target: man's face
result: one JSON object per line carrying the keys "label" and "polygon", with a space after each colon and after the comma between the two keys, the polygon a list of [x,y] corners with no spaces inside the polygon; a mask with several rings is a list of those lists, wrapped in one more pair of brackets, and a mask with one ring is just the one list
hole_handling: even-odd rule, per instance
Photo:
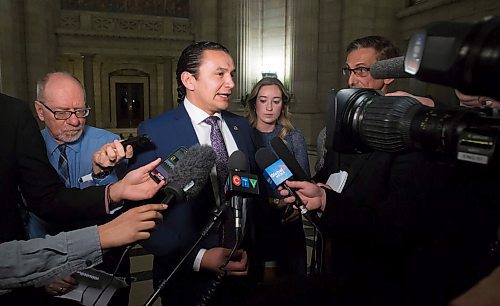
{"label": "man's face", "polygon": [[[353,72],[350,73],[348,81],[349,88],[364,88],[380,90],[385,94],[387,92],[388,87],[395,79],[374,79],[369,72],[364,73],[366,74],[357,75]],[[346,64],[348,68],[352,69],[362,67],[366,68],[370,68],[377,60],[377,54],[374,48],[362,48],[351,51],[347,56]]]}
{"label": "man's face", "polygon": [[224,51],[212,50],[205,50],[202,54],[202,58],[197,78],[186,71],[182,74],[188,74],[183,80],[186,90],[186,95],[190,102],[203,110],[210,115],[228,108],[230,95],[234,86],[233,76],[235,69],[232,57]]}
{"label": "man's face", "polygon": [[[76,81],[66,75],[56,74],[50,77],[45,87],[45,105],[54,111],[73,111],[85,108],[84,94],[82,89]],[[59,143],[70,143],[78,140],[82,134],[86,118],[77,118],[74,113],[67,120],[61,120],[55,119],[54,114],[38,102],[36,102],[35,107],[39,119],[44,122],[51,136]]]}

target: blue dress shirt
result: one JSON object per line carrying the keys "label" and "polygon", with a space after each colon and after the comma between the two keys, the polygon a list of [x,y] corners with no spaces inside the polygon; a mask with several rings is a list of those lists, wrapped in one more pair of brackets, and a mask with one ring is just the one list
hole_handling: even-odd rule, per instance
{"label": "blue dress shirt", "polygon": [[[108,131],[90,126],[85,126],[81,137],[76,141],[71,143],[67,143],[66,152],[69,167],[70,185],[69,187],[82,189],[91,186],[97,186],[109,184],[115,182],[126,174],[126,160],[116,166],[110,174],[101,179],[92,178],[92,155],[101,148],[104,144],[112,142],[116,139],[119,139],[119,136]],[[46,222],[42,220],[32,213],[30,213],[30,217],[28,223],[28,229],[30,238],[42,238],[47,234],[56,234],[50,228]],[[60,153],[58,149],[58,144],[50,134],[47,128],[40,130],[45,142],[49,161],[54,168],[57,170]]]}

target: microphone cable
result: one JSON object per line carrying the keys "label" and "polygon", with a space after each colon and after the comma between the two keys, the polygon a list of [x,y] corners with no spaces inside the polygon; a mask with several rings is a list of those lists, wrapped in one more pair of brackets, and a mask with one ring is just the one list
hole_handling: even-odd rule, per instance
{"label": "microphone cable", "polygon": [[114,270],[110,279],[101,291],[97,297],[92,305],[92,306],[96,306],[97,302],[99,301],[103,294],[108,288],[116,277],[116,273],[117,273],[120,266],[124,259],[126,254],[137,244],[135,243],[132,244],[127,246],[123,252],[116,266],[115,270]]}
{"label": "microphone cable", "polygon": [[[239,245],[241,239],[240,238],[242,235],[242,228],[237,226],[235,228],[236,235],[235,233],[235,242],[229,254],[224,263],[220,266],[215,278],[209,285],[206,293],[201,297],[201,301],[196,306],[206,306],[214,296],[218,288],[222,282],[224,277],[227,275],[227,270],[225,269],[227,265],[233,256],[236,250]],[[227,208],[229,206],[226,206],[226,210]],[[245,215],[242,216],[245,218]]]}
{"label": "microphone cable", "polygon": [[[309,269],[310,275],[314,271],[316,275],[321,275],[322,273],[323,264],[324,246],[324,242],[322,234],[321,230],[320,232],[317,227],[313,226],[313,233],[314,243],[312,249],[311,257],[311,261]],[[319,252],[317,249],[319,244]]]}

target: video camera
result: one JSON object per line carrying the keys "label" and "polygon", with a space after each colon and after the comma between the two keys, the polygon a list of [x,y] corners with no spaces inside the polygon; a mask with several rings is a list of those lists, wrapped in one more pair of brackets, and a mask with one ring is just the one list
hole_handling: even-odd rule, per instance
{"label": "video camera", "polygon": [[[420,104],[415,98],[404,96],[385,96],[379,91],[368,89],[345,89],[331,91],[328,98],[326,149],[344,153],[363,153],[375,150],[390,152],[398,152],[418,149],[447,154],[461,160],[487,165],[493,161],[500,132],[500,118],[494,118],[482,112],[460,108],[452,109],[433,108]],[[486,19],[474,25],[448,22],[435,23],[413,35],[410,41],[404,63],[406,72],[421,80],[451,86],[465,93],[500,98],[499,81],[497,77],[500,72],[500,17]]]}

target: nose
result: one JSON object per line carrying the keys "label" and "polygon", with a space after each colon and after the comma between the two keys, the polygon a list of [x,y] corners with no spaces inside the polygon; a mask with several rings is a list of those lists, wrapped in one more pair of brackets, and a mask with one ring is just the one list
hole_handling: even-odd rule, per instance
{"label": "nose", "polygon": [[234,88],[235,84],[232,76],[230,74],[226,79],[225,86],[230,89]]}
{"label": "nose", "polygon": [[66,118],[66,123],[73,126],[79,126],[80,124],[80,120],[76,115],[75,113],[72,113],[70,117],[67,120]]}
{"label": "nose", "polygon": [[353,73],[350,73],[349,77],[348,82],[349,87],[353,88],[356,87],[359,82],[359,78]]}
{"label": "nose", "polygon": [[271,111],[273,110],[273,103],[272,101],[268,101],[267,103],[266,101],[266,110]]}

